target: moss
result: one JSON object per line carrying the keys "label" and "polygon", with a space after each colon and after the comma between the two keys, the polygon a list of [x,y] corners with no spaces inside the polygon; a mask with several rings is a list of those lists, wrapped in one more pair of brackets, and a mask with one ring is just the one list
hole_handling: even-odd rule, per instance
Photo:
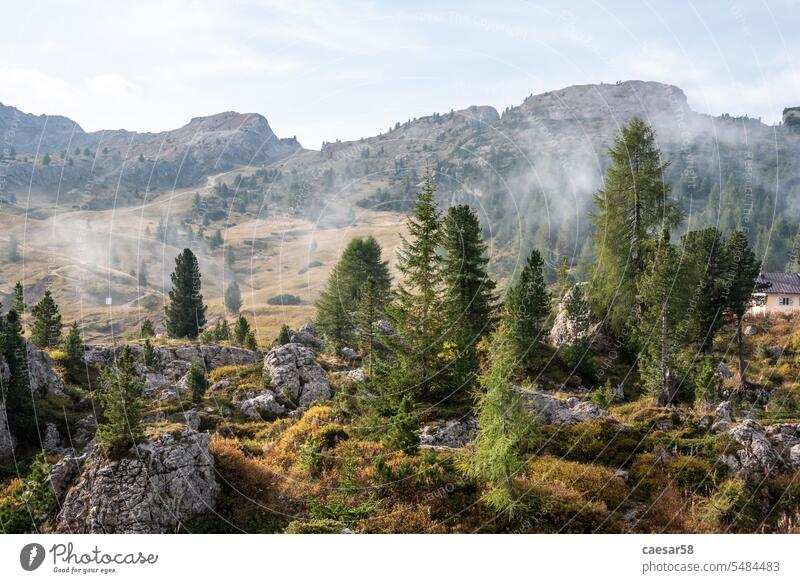
{"label": "moss", "polygon": [[289,523],[284,530],[284,534],[339,534],[345,528],[344,524],[338,521],[329,519],[313,519],[309,520],[294,520]]}

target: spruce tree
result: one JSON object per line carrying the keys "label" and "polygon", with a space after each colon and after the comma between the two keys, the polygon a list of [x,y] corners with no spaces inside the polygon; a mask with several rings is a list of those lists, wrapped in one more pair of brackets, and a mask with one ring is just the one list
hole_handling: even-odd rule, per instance
{"label": "spruce tree", "polygon": [[250,334],[251,330],[249,323],[244,315],[240,315],[234,327],[232,339],[233,343],[237,346],[243,347],[247,338],[248,334]]}
{"label": "spruce tree", "polygon": [[243,344],[243,348],[250,350],[255,352],[258,351],[258,345],[256,337],[252,330],[246,334]]}
{"label": "spruce tree", "polygon": [[240,288],[235,280],[230,283],[225,291],[224,297],[224,301],[226,309],[230,314],[238,314],[242,304],[242,298]]}
{"label": "spruce tree", "polygon": [[363,284],[369,277],[374,281],[376,297],[381,303],[381,309],[388,297],[391,284],[387,263],[381,259],[382,249],[373,237],[362,238],[354,238],[349,242],[336,265],[332,269],[326,286],[316,303],[317,313],[315,324],[321,335],[327,339],[335,350],[352,342],[356,333],[356,324],[354,318]]}
{"label": "spruce tree", "polygon": [[438,252],[443,239],[440,216],[435,199],[435,188],[432,176],[429,172],[425,175],[422,189],[417,194],[417,200],[412,215],[406,222],[407,236],[401,236],[401,246],[398,252],[397,267],[402,275],[402,280],[397,289],[395,301],[387,310],[400,338],[393,348],[397,357],[406,361],[394,369],[406,371],[406,382],[412,385],[424,398],[433,397],[448,383],[447,372],[443,368],[439,358],[444,342],[445,322],[441,308],[443,287],[442,272],[442,258]]}
{"label": "spruce tree", "polygon": [[649,264],[639,282],[639,295],[638,300],[645,308],[638,320],[639,344],[642,348],[639,357],[639,371],[654,394],[654,403],[662,406],[672,403],[675,398],[679,379],[678,375],[677,358],[681,343],[680,324],[685,317],[688,303],[685,269],[682,269],[677,250],[670,242],[668,233],[665,231],[655,253],[651,253]]}
{"label": "spruce tree", "polygon": [[41,348],[55,347],[60,343],[62,326],[60,312],[58,307],[52,297],[50,290],[46,290],[41,300],[32,308],[31,339],[34,344]]}
{"label": "spruce tree", "polygon": [[739,391],[745,391],[747,386],[744,335],[742,330],[744,317],[748,310],[754,293],[762,292],[769,286],[757,282],[761,268],[761,263],[756,258],[748,243],[746,236],[740,229],[730,235],[725,245],[725,252],[728,259],[726,278],[726,300],[725,304],[726,316],[735,324],[737,352],[739,371]]}
{"label": "spruce tree", "polygon": [[144,438],[144,429],[141,416],[143,407],[142,384],[138,381],[133,354],[130,347],[126,345],[115,360],[114,368],[106,371],[103,378],[104,391],[101,396],[103,407],[103,420],[98,426],[96,437],[99,444],[111,451],[130,447]]}
{"label": "spruce tree", "polygon": [[146,338],[142,346],[142,351],[140,357],[142,363],[152,370],[159,370],[159,360],[154,347],[149,338]]}
{"label": "spruce tree", "polygon": [[205,314],[206,310],[201,292],[201,276],[197,259],[191,250],[187,248],[177,256],[175,269],[171,276],[172,289],[169,293],[169,304],[166,309],[166,324],[167,334],[173,338],[184,338],[195,339],[202,330],[206,322]]}
{"label": "spruce tree", "polygon": [[508,323],[508,330],[513,348],[516,352],[516,358],[523,361],[534,352],[536,345],[543,333],[543,325],[550,313],[550,299],[543,271],[544,263],[538,250],[532,250],[516,284],[509,290],[504,308],[504,317]]}
{"label": "spruce tree", "polygon": [[409,394],[405,394],[400,401],[394,413],[387,422],[387,428],[382,440],[382,442],[387,448],[402,451],[408,454],[412,454],[417,451],[420,441],[418,432],[419,426],[418,418],[413,412],[414,401]]}
{"label": "spruce tree", "polygon": [[615,139],[609,153],[611,163],[607,171],[603,186],[594,197],[596,211],[593,217],[595,232],[595,262],[591,280],[590,301],[593,311],[614,335],[623,336],[635,323],[637,304],[638,282],[648,262],[648,253],[664,228],[673,228],[681,222],[681,215],[676,204],[669,199],[669,187],[663,177],[669,163],[664,162],[656,145],[654,132],[644,121],[635,117],[622,131],[621,136]]}
{"label": "spruce tree", "polygon": [[366,366],[368,375],[372,375],[377,341],[377,335],[374,324],[382,315],[382,299],[379,295],[378,287],[370,276],[364,284],[360,293],[360,297],[355,317],[357,337],[357,344],[363,355],[363,361]]}
{"label": "spruce tree", "polygon": [[290,330],[287,324],[283,324],[280,329],[279,334],[274,343],[274,345],[278,346],[282,346],[291,342],[290,334]]}
{"label": "spruce tree", "polygon": [[516,364],[516,349],[512,331],[507,321],[500,321],[490,340],[491,351],[488,368],[479,376],[480,390],[476,405],[478,428],[473,454],[462,462],[467,475],[486,484],[484,500],[494,510],[507,516],[512,516],[523,510],[522,496],[515,484],[515,479],[524,469],[526,462],[525,454],[536,438],[535,418],[524,410],[520,394],[512,387],[510,380]]}
{"label": "spruce tree", "polygon": [[494,295],[495,284],[488,275],[487,247],[483,240],[483,235],[476,212],[467,205],[449,207],[443,223],[443,246],[445,253],[442,272],[445,287],[443,308],[447,321],[447,335],[455,347],[458,354],[453,368],[459,383],[470,384],[479,367],[475,345],[491,329],[493,318],[493,309],[496,299]]}
{"label": "spruce tree", "polygon": [[4,396],[8,423],[11,433],[19,439],[33,443],[38,437],[34,411],[33,394],[30,387],[27,354],[27,345],[22,331],[22,327],[19,316],[13,307],[2,321],[2,351],[10,373],[10,380]]}

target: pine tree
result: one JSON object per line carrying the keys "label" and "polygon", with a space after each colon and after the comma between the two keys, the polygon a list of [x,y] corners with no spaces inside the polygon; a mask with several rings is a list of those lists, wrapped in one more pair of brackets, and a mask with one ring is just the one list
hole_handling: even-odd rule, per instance
{"label": "pine tree", "polygon": [[491,353],[488,367],[479,377],[480,390],[476,405],[478,428],[473,454],[463,462],[466,473],[471,477],[485,483],[488,488],[483,498],[492,509],[507,516],[512,516],[522,510],[521,494],[515,485],[514,478],[523,471],[526,463],[525,453],[531,446],[536,437],[535,418],[525,411],[520,396],[513,388],[510,381],[516,362],[516,349],[513,337],[513,332],[506,321],[501,321],[491,338]]}
{"label": "pine tree", "polygon": [[326,286],[316,304],[317,311],[316,326],[322,335],[331,343],[333,348],[337,350],[353,341],[356,331],[354,316],[363,284],[369,277],[374,280],[376,296],[382,307],[388,297],[391,284],[387,263],[381,259],[382,249],[373,237],[362,238],[354,238],[349,242],[337,264],[332,269]]}
{"label": "pine tree", "polygon": [[12,310],[13,308],[21,318],[25,312],[27,307],[24,301],[24,294],[22,282],[18,281],[15,285],[14,290],[14,298],[12,306]]}
{"label": "pine tree", "polygon": [[140,357],[142,363],[152,370],[159,370],[159,359],[154,347],[149,338],[146,338],[142,346],[142,351]]}
{"label": "pine tree", "polygon": [[217,229],[214,233],[208,240],[209,248],[213,251],[220,247],[224,242],[223,238],[219,229]]}
{"label": "pine tree", "polygon": [[98,426],[96,437],[99,444],[110,450],[122,449],[134,445],[144,438],[144,429],[141,416],[143,407],[142,385],[137,379],[134,358],[130,346],[125,346],[116,359],[114,368],[105,372],[103,382],[105,390],[101,396],[103,407],[103,420]]}
{"label": "pine tree", "polygon": [[283,324],[280,329],[279,334],[274,343],[275,346],[282,346],[291,342],[290,334],[290,330],[287,324]]}
{"label": "pine tree", "polygon": [[41,348],[55,347],[60,343],[62,326],[60,312],[58,307],[53,299],[50,291],[46,290],[43,297],[32,309],[31,339],[34,344]]}
{"label": "pine tree", "polygon": [[406,393],[400,401],[394,414],[387,422],[387,428],[382,441],[387,448],[405,452],[411,455],[417,451],[420,441],[418,432],[419,426],[419,422],[417,417],[413,412],[414,402],[410,395]]}
{"label": "pine tree", "polygon": [[138,285],[144,287],[148,285],[148,282],[146,274],[146,268],[144,260],[141,260],[139,266],[137,277]]}
{"label": "pine tree", "polygon": [[227,266],[232,268],[236,260],[235,253],[232,246],[229,244],[225,246],[224,256],[225,262]]}
{"label": "pine tree", "polygon": [[140,337],[145,338],[149,338],[155,336],[154,327],[152,322],[149,318],[142,321],[140,332]]}
{"label": "pine tree", "polygon": [[63,344],[63,349],[67,356],[67,361],[74,367],[80,366],[83,362],[84,354],[84,348],[81,336],[79,323],[77,321],[72,323]]}
{"label": "pine tree", "polygon": [[193,402],[197,404],[202,402],[203,397],[209,385],[205,370],[199,364],[197,361],[193,361],[187,373],[187,385],[191,392]]}
{"label": "pine tree", "polygon": [[242,304],[242,298],[240,289],[237,282],[235,280],[230,283],[225,291],[224,297],[224,301],[226,309],[230,314],[238,314]]}
{"label": "pine tree", "polygon": [[611,160],[603,186],[594,197],[596,213],[593,217],[595,232],[595,260],[590,297],[593,313],[606,324],[612,333],[622,337],[634,324],[637,305],[638,282],[648,262],[648,253],[663,229],[677,226],[682,218],[676,204],[669,199],[669,187],[663,177],[669,163],[663,162],[656,144],[653,130],[639,118],[634,118],[623,130],[608,152]]}
{"label": "pine tree", "polygon": [[702,354],[710,354],[713,348],[714,337],[725,322],[724,316],[726,292],[725,274],[727,270],[727,259],[723,241],[720,231],[713,227],[688,233],[682,237],[681,254],[681,262],[686,265],[687,277],[687,289],[691,294],[690,306],[687,312],[686,327],[687,339],[697,347]]}
{"label": "pine tree", "polygon": [[742,231],[736,230],[730,235],[725,245],[725,252],[728,259],[728,267],[726,275],[726,316],[733,321],[736,327],[736,340],[739,371],[739,391],[745,391],[747,386],[744,335],[742,330],[744,317],[750,306],[753,294],[766,290],[767,286],[757,282],[761,268],[761,263],[756,258],[748,243],[746,236]]}
{"label": "pine tree", "polygon": [[198,262],[192,251],[187,248],[177,256],[175,270],[171,276],[172,289],[169,293],[170,304],[166,309],[166,324],[167,334],[173,338],[185,338],[196,339],[206,323],[206,307],[203,303],[203,297],[201,293],[201,276]]}
{"label": "pine tree", "polygon": [[9,238],[7,256],[7,261],[10,263],[16,263],[21,260],[21,256],[19,252],[19,247],[17,239],[12,235]]}
{"label": "pine tree", "polygon": [[247,336],[251,331],[249,323],[244,315],[240,315],[234,327],[232,341],[237,346],[244,346]]}
{"label": "pine tree", "polygon": [[398,358],[406,361],[396,369],[408,371],[407,382],[426,398],[433,396],[448,383],[447,372],[440,365],[439,355],[442,351],[445,322],[441,308],[443,286],[442,275],[442,259],[438,251],[443,239],[440,217],[434,196],[436,187],[429,172],[425,175],[422,190],[417,193],[417,199],[412,216],[407,220],[406,227],[409,237],[401,236],[401,247],[398,252],[397,267],[403,277],[396,293],[396,301],[386,310],[394,323],[402,342],[393,347]]}
{"label": "pine tree", "polygon": [[250,350],[255,352],[258,351],[258,345],[256,337],[252,330],[246,334],[243,344],[243,348]]}
{"label": "pine tree", "polygon": [[495,283],[489,278],[487,270],[488,261],[487,250],[478,218],[473,209],[466,205],[449,207],[443,223],[443,247],[446,253],[443,263],[442,273],[445,286],[443,307],[447,322],[447,333],[458,354],[453,368],[459,383],[469,384],[478,371],[479,365],[475,347],[477,343],[491,328],[493,320],[493,309],[496,299],[494,295]]}
{"label": "pine tree", "polygon": [[510,339],[515,351],[517,359],[524,360],[532,354],[543,332],[543,325],[550,313],[550,305],[551,299],[548,292],[543,272],[544,263],[538,250],[534,249],[530,254],[517,283],[510,289],[505,304],[503,317],[507,320]]}
{"label": "pine tree", "polygon": [[677,251],[670,242],[668,234],[665,230],[656,252],[650,255],[650,262],[639,282],[639,296],[637,300],[646,308],[639,316],[638,326],[639,344],[642,348],[639,358],[639,368],[642,376],[653,391],[655,403],[662,406],[672,403],[676,396],[678,381],[676,361],[680,342],[680,321],[685,318],[688,304],[685,271],[681,266]]}

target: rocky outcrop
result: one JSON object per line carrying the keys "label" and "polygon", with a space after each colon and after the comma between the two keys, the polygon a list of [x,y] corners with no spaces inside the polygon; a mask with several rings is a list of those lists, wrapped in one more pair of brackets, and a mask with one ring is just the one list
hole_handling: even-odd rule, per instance
{"label": "rocky outcrop", "polygon": [[566,307],[571,298],[576,288],[573,287],[564,294],[557,306],[555,318],[549,334],[550,340],[554,345],[559,346],[563,344],[570,343],[583,337],[587,334],[587,330],[582,330],[577,320],[567,312]]}
{"label": "rocky outcrop", "polygon": [[[179,435],[166,434],[154,440],[146,441],[132,448],[127,456],[118,460],[110,460],[99,446],[93,449],[83,463],[78,481],[66,494],[57,523],[57,531],[63,533],[167,533],[179,524],[213,509],[219,488],[215,475],[213,458],[208,449],[211,436],[188,429]],[[68,476],[71,470],[65,468],[64,473]]]}
{"label": "rocky outcrop", "polygon": [[0,399],[0,460],[4,459],[12,455],[16,446],[16,441],[10,430],[7,417],[4,399]]}
{"label": "rocky outcrop", "polygon": [[[233,346],[212,345],[160,346],[155,347],[160,374],[170,381],[175,382],[185,375],[192,363],[196,361],[209,371],[222,366],[255,364],[258,360],[258,353]],[[91,366],[113,366],[115,357],[124,347],[102,347],[86,346],[85,361]],[[141,352],[141,347],[137,345],[131,345],[131,349],[137,358]],[[153,379],[155,383],[161,379]]]}
{"label": "rocky outcrop", "polygon": [[473,418],[469,418],[464,420],[455,419],[446,421],[442,420],[423,426],[420,431],[420,446],[426,447],[461,448],[474,440],[477,432],[477,421]]}
{"label": "rocky outcrop", "polygon": [[721,456],[722,461],[733,471],[745,478],[756,476],[772,475],[785,467],[785,463],[768,438],[765,429],[751,419],[746,419],[726,433],[732,440],[741,446],[733,451],[729,451]]}
{"label": "rocky outcrop", "polygon": [[554,425],[571,425],[583,421],[600,418],[608,418],[608,412],[587,401],[583,401],[573,397],[563,399],[542,392],[520,388],[516,388],[523,400],[524,405],[535,414],[542,423]]}
{"label": "rocky outcrop", "polygon": [[40,349],[30,342],[27,345],[28,372],[30,381],[31,390],[40,395],[44,395],[50,392],[59,395],[64,395],[64,386],[63,381],[55,371],[54,364],[48,353]]}
{"label": "rocky outcrop", "polygon": [[295,406],[306,406],[319,399],[329,399],[331,395],[331,389],[325,371],[320,367],[312,350],[302,344],[291,343],[271,349],[264,359],[264,369],[269,378],[277,398]]}
{"label": "rocky outcrop", "polygon": [[278,400],[272,391],[266,391],[261,394],[249,399],[240,402],[239,406],[241,413],[250,418],[256,420],[271,420],[286,414],[288,410]]}
{"label": "rocky outcrop", "polygon": [[317,337],[315,330],[311,324],[306,323],[300,326],[300,328],[296,331],[290,331],[290,343],[301,344],[317,351],[324,349],[326,344],[325,341]]}

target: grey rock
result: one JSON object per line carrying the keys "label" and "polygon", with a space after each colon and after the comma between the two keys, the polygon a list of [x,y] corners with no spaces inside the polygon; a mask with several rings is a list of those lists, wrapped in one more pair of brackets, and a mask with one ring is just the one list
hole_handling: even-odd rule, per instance
{"label": "grey rock", "polygon": [[55,370],[53,362],[49,355],[46,351],[40,349],[30,342],[27,342],[28,371],[30,382],[31,390],[40,395],[44,395],[50,392],[57,395],[64,395],[64,385],[62,380]]}
{"label": "grey rock", "polygon": [[145,395],[155,394],[167,388],[171,388],[171,384],[165,375],[157,372],[145,371],[143,374],[143,379],[144,383],[143,387],[143,391]]}
{"label": "grey rock", "polygon": [[714,422],[714,417],[708,414],[701,416],[697,423],[699,429],[706,431],[710,430],[712,425]]}
{"label": "grey rock", "polygon": [[583,337],[587,334],[587,330],[579,330],[577,321],[567,313],[566,306],[575,290],[575,286],[573,286],[563,296],[557,306],[555,318],[549,334],[550,340],[556,346],[572,342]]}
{"label": "grey rock", "polygon": [[319,399],[331,399],[331,389],[325,372],[317,363],[314,352],[307,347],[300,344],[291,343],[271,349],[264,359],[264,368],[270,379],[277,396],[284,401],[301,406],[305,406]]}
{"label": "grey rock", "polygon": [[76,450],[81,450],[93,439],[97,429],[97,422],[94,415],[88,415],[76,422],[75,427],[71,435],[72,441],[71,446]]}
{"label": "grey rock", "polygon": [[477,421],[473,418],[469,418],[462,421],[458,419],[445,421],[441,420],[434,423],[423,426],[420,430],[420,445],[426,447],[435,447],[458,448],[463,447],[474,440],[477,432]]}
{"label": "grey rock", "polygon": [[357,368],[346,372],[346,377],[351,380],[358,383],[366,383],[369,379],[364,368]]}
{"label": "grey rock", "polygon": [[239,408],[242,414],[254,420],[270,420],[285,415],[287,411],[285,407],[279,403],[274,393],[269,390],[257,396],[246,400],[239,403]]}
{"label": "grey rock", "polygon": [[800,470],[800,444],[796,444],[790,448],[789,457],[790,463],[793,469]]}
{"label": "grey rock", "polygon": [[768,356],[774,359],[779,358],[784,355],[784,347],[779,345],[775,345],[766,347],[766,352]]}
{"label": "grey rock", "polygon": [[719,404],[716,408],[714,413],[714,417],[716,421],[722,421],[733,422],[736,418],[734,409],[732,405],[729,401],[724,401]]}
{"label": "grey rock", "polygon": [[8,422],[4,398],[0,400],[0,460],[10,457],[14,452],[16,445],[16,438],[11,434]]}
{"label": "grey rock", "polygon": [[154,440],[149,440],[133,447],[128,456],[118,460],[109,460],[101,448],[94,448],[85,462],[78,483],[67,492],[57,522],[57,533],[167,533],[179,524],[213,509],[220,488],[216,480],[213,459],[208,449],[210,435],[188,430],[177,436],[166,434]]}
{"label": "grey rock", "polygon": [[730,380],[734,375],[727,366],[724,361],[720,361],[718,365],[718,371],[724,380]]}
{"label": "grey rock", "polygon": [[390,337],[396,335],[396,331],[392,325],[387,321],[389,320],[381,319],[373,322],[374,329],[381,335]]}
{"label": "grey rock", "polygon": [[767,436],[772,443],[778,447],[786,449],[791,448],[800,443],[800,423],[780,423],[767,426],[765,430]]}
{"label": "grey rock", "polygon": [[59,448],[60,438],[57,426],[53,423],[49,422],[45,426],[45,430],[42,439],[42,447],[46,452],[51,453],[55,452]]}
{"label": "grey rock", "polygon": [[80,474],[82,467],[89,455],[89,451],[79,456],[68,455],[64,457],[56,463],[52,465],[50,472],[49,479],[54,492],[59,501],[63,500],[64,496],[69,488]]}
{"label": "grey rock", "polygon": [[728,431],[728,435],[743,447],[732,453],[724,454],[721,459],[730,469],[741,474],[746,478],[756,475],[771,475],[783,468],[786,465],[767,437],[764,428],[751,419],[746,419]]}
{"label": "grey rock", "polygon": [[354,349],[347,347],[343,347],[340,351],[340,356],[347,360],[354,360],[358,358],[358,353]]}
{"label": "grey rock", "polygon": [[732,424],[730,421],[720,420],[722,421],[717,421],[712,424],[710,430],[712,434],[716,434],[726,432],[731,428]]}
{"label": "grey rock", "polygon": [[546,393],[517,387],[516,389],[522,397],[524,403],[528,409],[535,413],[542,423],[556,425],[571,425],[583,421],[600,418],[608,418],[608,412],[587,401],[582,401],[572,397],[564,399],[555,397]]}
{"label": "grey rock", "polygon": [[184,418],[186,422],[187,427],[192,430],[196,431],[200,428],[201,422],[201,418],[199,412],[195,409],[189,409],[184,412]]}
{"label": "grey rock", "polygon": [[317,351],[324,349],[326,344],[325,341],[317,337],[315,330],[311,324],[306,323],[300,326],[300,328],[296,331],[290,331],[289,337],[291,343],[301,344]]}
{"label": "grey rock", "polygon": [[743,335],[747,337],[753,336],[757,334],[758,334],[758,330],[755,326],[751,325],[747,325],[743,330]]}

